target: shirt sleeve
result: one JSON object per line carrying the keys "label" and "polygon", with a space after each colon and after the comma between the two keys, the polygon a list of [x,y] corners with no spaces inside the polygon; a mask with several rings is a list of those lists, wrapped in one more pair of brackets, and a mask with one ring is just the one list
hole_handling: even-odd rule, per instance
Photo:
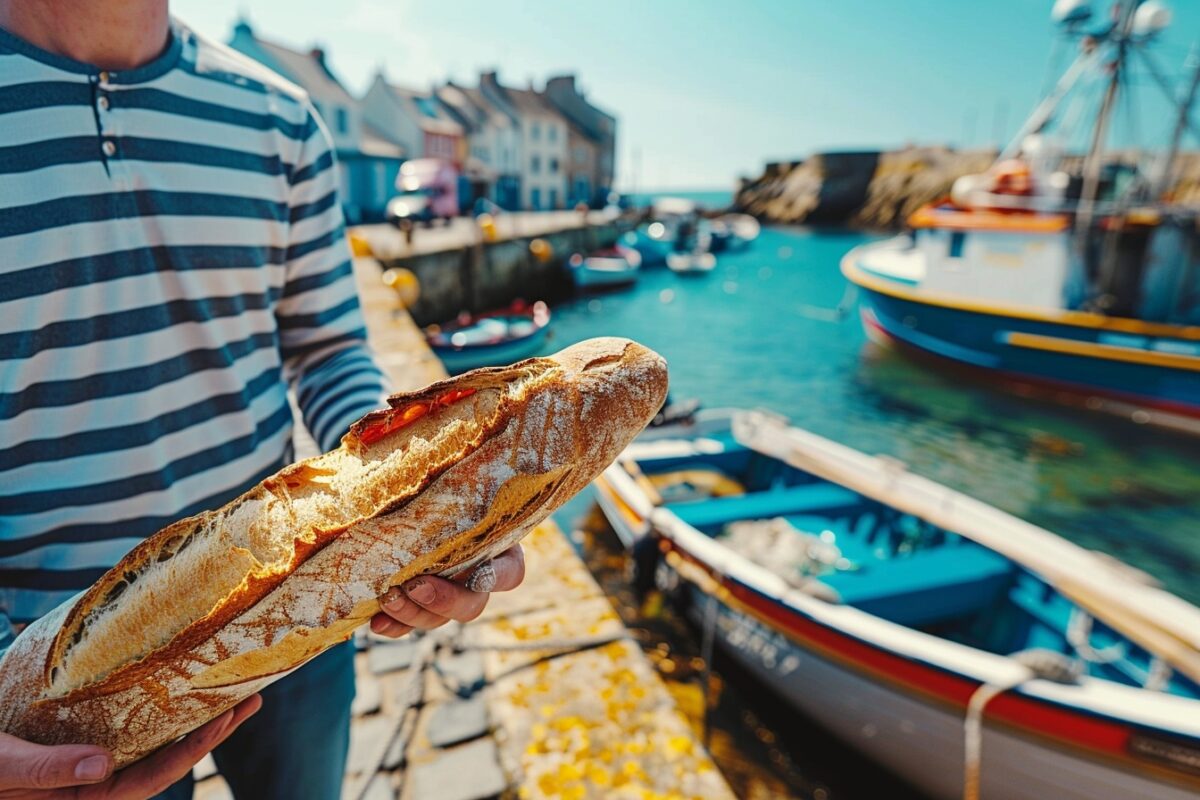
{"label": "shirt sleeve", "polygon": [[305,424],[323,451],[334,448],[351,424],[364,414],[386,404],[387,384],[369,349],[352,270],[337,186],[337,165],[330,136],[308,103],[307,135],[290,175],[289,231],[285,282],[275,311],[285,376],[294,390]]}
{"label": "shirt sleeve", "polygon": [[0,658],[2,658],[13,642],[16,636],[16,632],[9,619],[4,613],[0,612]]}

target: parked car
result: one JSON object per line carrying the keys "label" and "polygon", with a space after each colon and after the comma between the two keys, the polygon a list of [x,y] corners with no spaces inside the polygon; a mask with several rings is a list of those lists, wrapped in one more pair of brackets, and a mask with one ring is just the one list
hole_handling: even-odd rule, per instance
{"label": "parked car", "polygon": [[452,163],[439,159],[413,159],[402,164],[396,182],[399,195],[390,201],[387,208],[387,219],[394,225],[403,228],[418,222],[432,222],[438,219],[450,220],[459,214],[458,171]]}

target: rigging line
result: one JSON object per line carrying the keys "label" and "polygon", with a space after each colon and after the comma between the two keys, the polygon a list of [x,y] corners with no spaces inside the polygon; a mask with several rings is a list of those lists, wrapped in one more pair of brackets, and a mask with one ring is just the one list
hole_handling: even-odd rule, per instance
{"label": "rigging line", "polygon": [[[1179,100],[1176,96],[1176,92],[1149,53],[1144,49],[1139,47],[1134,50],[1142,60],[1156,83],[1172,106],[1179,106]],[[1182,123],[1193,137],[1200,141],[1200,129],[1186,112],[1181,112]]]}

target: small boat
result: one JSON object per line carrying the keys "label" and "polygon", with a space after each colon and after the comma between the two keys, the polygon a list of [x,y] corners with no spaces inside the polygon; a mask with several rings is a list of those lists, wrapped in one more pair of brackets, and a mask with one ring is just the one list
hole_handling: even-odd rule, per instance
{"label": "small boat", "polygon": [[622,243],[634,250],[641,256],[643,268],[665,264],[667,255],[673,247],[674,233],[663,221],[652,221],[624,234],[622,238]]}
{"label": "small boat", "polygon": [[744,250],[759,236],[761,229],[760,223],[754,217],[744,214],[726,214],[709,221],[709,229],[711,237],[710,250],[715,253],[726,251],[739,251]]}
{"label": "small boat", "polygon": [[685,252],[672,252],[667,254],[666,261],[668,268],[677,274],[684,275],[700,275],[712,272],[716,265],[716,256],[711,252],[700,250],[694,250]]}
{"label": "small boat", "polygon": [[427,342],[449,372],[456,374],[480,367],[503,365],[535,355],[542,349],[550,329],[550,312],[547,305],[540,301],[527,305],[522,301],[517,301],[508,308],[479,315],[463,314],[453,322],[440,326],[429,326],[425,332]]}
{"label": "small boat", "polygon": [[586,257],[576,253],[569,259],[568,264],[575,286],[582,290],[610,288],[630,285],[637,280],[641,263],[641,256],[637,251],[619,243],[611,247],[596,251]]}
{"label": "small boat", "polygon": [[625,456],[617,467],[627,479],[609,483],[621,505],[652,502],[651,571],[659,587],[679,599],[705,634],[795,708],[934,798],[1104,800],[1130,797],[1181,800],[1200,793],[1200,610],[1160,589],[1135,570],[909,472],[895,460],[868,456],[757,412],[735,414],[732,433],[642,443],[634,470]]}

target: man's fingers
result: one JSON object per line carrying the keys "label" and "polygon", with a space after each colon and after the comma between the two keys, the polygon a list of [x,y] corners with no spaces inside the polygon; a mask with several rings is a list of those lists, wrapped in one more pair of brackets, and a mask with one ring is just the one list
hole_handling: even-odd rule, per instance
{"label": "man's fingers", "polygon": [[[500,554],[490,561],[486,562],[476,569],[466,583],[467,588],[480,592],[503,591],[510,591],[521,584],[525,576],[525,564],[522,546],[518,544]],[[492,576],[490,581],[486,580],[486,568],[490,568]],[[476,577],[480,570],[485,570],[485,577]],[[492,583],[491,587],[485,586],[488,582]]]}
{"label": "man's fingers", "polygon": [[21,740],[7,734],[0,734],[0,790],[23,788],[47,789],[96,783],[109,777],[113,764],[111,756],[104,748],[87,745],[44,746]]}
{"label": "man's fingers", "polygon": [[106,800],[138,800],[155,795],[186,775],[197,762],[234,732],[238,726],[261,707],[261,697],[254,695],[175,743],[117,773],[103,796]]}
{"label": "man's fingers", "polygon": [[385,613],[381,612],[374,615],[371,620],[370,627],[376,634],[392,638],[398,638],[405,635],[413,630],[412,626],[402,623]]}
{"label": "man's fingers", "polygon": [[371,620],[371,630],[386,636],[400,636],[412,629],[428,630],[440,626],[450,619],[465,622],[473,620],[481,614],[487,604],[490,591],[509,591],[521,583],[525,574],[523,550],[518,545],[479,566],[464,578],[452,581],[434,576],[422,576],[409,581],[401,587],[393,587],[380,600],[383,614],[378,614]]}
{"label": "man's fingers", "polygon": [[[443,625],[449,621],[449,617],[423,607],[408,596],[402,587],[392,587],[381,599],[381,606],[383,613],[393,620],[396,624],[422,630],[429,630]],[[415,583],[426,578],[420,578],[409,583]],[[435,578],[433,580],[449,583],[440,579]]]}

